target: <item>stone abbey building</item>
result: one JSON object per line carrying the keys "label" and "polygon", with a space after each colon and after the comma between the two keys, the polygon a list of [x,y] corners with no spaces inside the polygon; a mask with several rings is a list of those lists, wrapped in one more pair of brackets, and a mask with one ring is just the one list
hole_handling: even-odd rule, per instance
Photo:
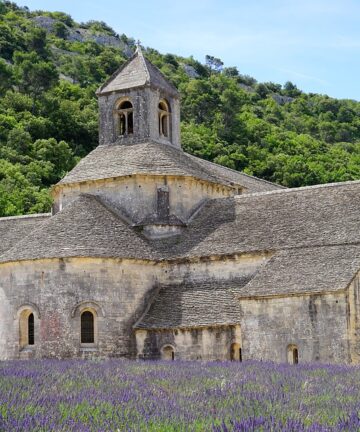
{"label": "stone abbey building", "polygon": [[0,218],[0,359],[58,357],[122,357],[145,359],[179,359],[226,360],[257,359],[296,363],[312,361],[358,363],[360,351],[360,182],[353,182],[288,189],[200,159],[183,152],[180,139],[179,93],[143,55],[139,48],[131,59],[116,72],[98,91],[100,114],[100,144],[52,189],[54,204],[52,214]]}

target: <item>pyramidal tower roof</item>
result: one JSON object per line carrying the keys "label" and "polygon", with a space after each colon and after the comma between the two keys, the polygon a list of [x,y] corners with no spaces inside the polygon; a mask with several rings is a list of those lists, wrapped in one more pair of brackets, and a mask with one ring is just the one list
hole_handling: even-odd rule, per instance
{"label": "pyramidal tower roof", "polygon": [[138,45],[136,50],[132,57],[119,68],[97,91],[97,96],[105,94],[124,90],[132,88],[149,86],[165,91],[174,96],[178,96],[178,91],[149,60],[144,57],[140,45]]}

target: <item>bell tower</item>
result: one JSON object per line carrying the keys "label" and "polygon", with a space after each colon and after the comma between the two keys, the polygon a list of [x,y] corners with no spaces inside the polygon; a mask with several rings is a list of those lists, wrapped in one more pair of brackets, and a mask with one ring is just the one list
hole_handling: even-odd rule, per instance
{"label": "bell tower", "polygon": [[148,141],[156,142],[181,148],[180,139],[180,119],[179,94],[177,90],[150,61],[145,58],[139,45],[132,57],[113,74],[97,91],[100,118],[99,131],[99,139],[100,145],[129,145]]}

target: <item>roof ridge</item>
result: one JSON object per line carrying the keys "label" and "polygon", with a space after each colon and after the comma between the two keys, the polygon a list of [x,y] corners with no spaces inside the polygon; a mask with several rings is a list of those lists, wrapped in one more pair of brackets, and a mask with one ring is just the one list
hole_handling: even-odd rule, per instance
{"label": "roof ridge", "polygon": [[[160,75],[162,79],[164,79],[169,86],[174,90],[175,94],[179,95],[179,92],[175,85],[172,84],[165,76],[157,66],[156,66],[148,59],[142,54],[142,58],[146,64],[148,63],[147,67],[149,68],[149,66],[155,69],[156,72]],[[150,71],[147,69],[149,72],[150,75]]]}
{"label": "roof ridge", "polygon": [[316,189],[334,188],[338,187],[356,185],[360,185],[360,180],[355,180],[353,181],[337,182],[321,184],[315,185],[305,186],[294,188],[287,188],[261,192],[247,193],[241,194],[234,197],[239,200],[244,199],[249,197],[262,196],[276,194],[281,194],[295,192],[310,191]]}
{"label": "roof ridge", "polygon": [[52,216],[52,213],[38,213],[38,214],[20,215],[14,216],[10,216],[0,217],[0,222],[2,221],[9,220],[33,218],[50,217]]}
{"label": "roof ridge", "polygon": [[284,186],[278,184],[258,177],[244,173],[243,171],[239,171],[211,161],[199,157],[191,154],[189,153],[183,152],[185,153],[193,158],[198,159],[205,162],[220,168],[233,172],[237,174],[240,174],[255,180],[263,182],[271,185],[275,185],[279,187],[285,189],[289,189]]}
{"label": "roof ridge", "polygon": [[127,60],[115,70],[113,74],[111,74],[105,82],[97,89],[95,93],[96,95],[100,95],[102,91],[118,74],[134,59],[137,54],[137,52],[136,50],[128,60]]}
{"label": "roof ridge", "polygon": [[145,71],[146,77],[147,77],[146,81],[149,85],[150,81],[150,73],[145,59],[141,48],[139,44],[134,54],[138,56]]}

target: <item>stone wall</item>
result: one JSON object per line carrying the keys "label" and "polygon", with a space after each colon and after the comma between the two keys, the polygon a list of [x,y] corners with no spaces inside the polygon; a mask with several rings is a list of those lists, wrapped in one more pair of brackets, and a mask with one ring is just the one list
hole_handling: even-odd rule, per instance
{"label": "stone wall", "polygon": [[[134,358],[136,354],[136,345],[133,326],[145,311],[157,291],[160,284],[179,283],[183,281],[200,281],[204,280],[229,279],[254,273],[258,267],[264,264],[269,257],[265,255],[244,255],[225,260],[215,258],[185,263],[156,263],[125,260],[86,258],[54,259],[0,264],[0,359],[21,357],[19,327],[20,312],[25,309],[31,309],[35,316],[35,344],[27,353],[27,357],[57,357],[62,358],[88,356],[124,356]],[[80,341],[80,312],[86,308],[91,308],[97,314],[98,343],[92,347],[82,347]],[[184,357],[194,356],[188,349],[191,340],[184,332],[178,335],[176,342],[180,348],[183,343]],[[198,329],[200,344],[211,344],[211,334]],[[220,336],[219,346],[228,347],[229,338]],[[198,346],[199,355],[204,355]]]}
{"label": "stone wall", "polygon": [[292,344],[298,347],[299,363],[317,361],[335,363],[350,363],[348,336],[348,305],[346,292],[332,294],[293,296],[263,299],[245,300],[240,300],[243,318],[241,326],[242,330],[243,359],[270,360],[280,362],[287,362],[287,347]]}
{"label": "stone wall", "polygon": [[241,331],[240,326],[221,326],[217,327],[184,329],[179,329],[159,331],[136,330],[136,334],[138,358],[155,360],[164,358],[163,352],[165,347],[172,347],[174,351],[174,359],[187,360],[230,360],[231,346],[235,343],[241,346]]}
{"label": "stone wall", "polygon": [[[1,285],[0,292],[4,292],[8,302],[7,307],[2,306],[2,317],[0,325],[0,335],[2,336],[0,358],[19,358],[19,312],[23,307],[31,308],[35,306],[39,312],[39,317],[35,316],[35,345],[29,348],[33,357],[75,357],[91,355],[135,357],[135,342],[132,326],[144,309],[149,291],[155,286],[160,270],[150,265],[144,266],[139,263],[113,260],[75,258],[66,260],[47,260],[0,265]],[[80,314],[83,307],[90,307],[97,312],[98,344],[91,347],[82,347],[80,343]]]}
{"label": "stone wall", "polygon": [[351,362],[355,364],[360,364],[360,277],[358,273],[351,283],[348,290],[348,333],[350,354]]}
{"label": "stone wall", "polygon": [[[255,273],[269,258],[270,254],[254,255],[248,254],[226,259],[215,258],[181,263],[156,263],[127,260],[76,258],[63,260],[56,259],[0,264],[0,358],[56,357],[121,356],[133,358],[160,358],[162,349],[167,346],[173,347],[176,358],[183,359],[224,360],[229,358],[231,345],[236,342],[241,348],[243,359],[271,360],[281,362],[287,361],[287,347],[292,344],[298,348],[299,362],[320,361],[334,363],[359,363],[359,277],[355,279],[347,292],[255,299],[240,299],[239,326],[220,326],[211,328],[183,328],[152,331],[138,330],[135,337],[133,327],[147,309],[161,284],[178,284],[186,281],[227,280]],[[89,308],[97,314],[97,343],[92,346],[83,346],[80,342],[80,311]],[[35,314],[35,346],[20,350],[20,314],[30,308]]]}
{"label": "stone wall", "polygon": [[233,189],[197,180],[187,177],[161,176],[147,176],[135,175],[113,179],[109,179],[70,185],[62,185],[53,191],[54,199],[56,209],[59,211],[70,203],[81,193],[88,193],[105,197],[108,200],[124,209],[133,221],[139,221],[148,216],[156,213],[157,205],[157,189],[166,185],[169,191],[170,212],[185,221],[202,201],[209,198],[222,198],[235,194]]}

